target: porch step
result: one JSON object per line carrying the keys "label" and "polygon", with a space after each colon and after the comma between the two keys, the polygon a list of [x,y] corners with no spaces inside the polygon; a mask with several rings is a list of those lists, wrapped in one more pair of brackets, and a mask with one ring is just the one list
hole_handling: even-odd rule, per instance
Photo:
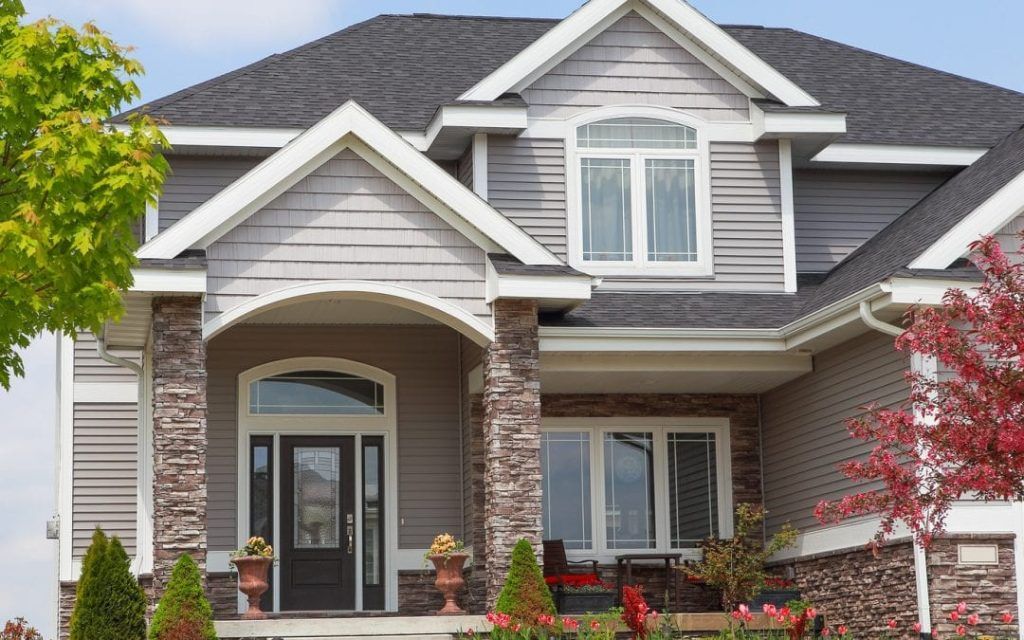
{"label": "porch step", "polygon": [[310,637],[289,637],[274,638],[270,640],[368,640],[372,638],[372,640],[410,640],[414,638],[418,640],[455,640],[456,636],[452,634],[435,634],[431,635],[413,634],[407,635],[372,635],[350,636]]}
{"label": "porch step", "polygon": [[228,620],[214,621],[218,637],[224,640],[232,639],[245,640],[368,640],[410,640],[414,638],[430,640],[454,640],[460,631],[471,629],[479,630],[489,628],[483,616],[388,616],[357,618],[284,618],[261,620]]}

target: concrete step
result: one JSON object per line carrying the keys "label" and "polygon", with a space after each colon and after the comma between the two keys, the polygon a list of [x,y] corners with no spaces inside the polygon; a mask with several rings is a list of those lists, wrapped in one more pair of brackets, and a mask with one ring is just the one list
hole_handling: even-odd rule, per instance
{"label": "concrete step", "polygon": [[459,632],[471,629],[482,630],[490,628],[483,616],[468,615],[464,616],[397,616],[329,618],[280,618],[255,621],[249,620],[228,620],[214,621],[218,636],[223,640],[235,639],[242,640],[410,640],[414,638],[429,640],[454,640]]}

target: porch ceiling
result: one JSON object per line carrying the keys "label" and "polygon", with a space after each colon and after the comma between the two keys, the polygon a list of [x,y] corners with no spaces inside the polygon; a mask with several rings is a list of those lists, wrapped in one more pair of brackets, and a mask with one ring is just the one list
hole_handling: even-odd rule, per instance
{"label": "porch ceiling", "polygon": [[300,324],[325,325],[348,324],[437,325],[439,322],[420,313],[394,305],[363,300],[341,299],[320,299],[274,308],[245,319],[242,324]]}

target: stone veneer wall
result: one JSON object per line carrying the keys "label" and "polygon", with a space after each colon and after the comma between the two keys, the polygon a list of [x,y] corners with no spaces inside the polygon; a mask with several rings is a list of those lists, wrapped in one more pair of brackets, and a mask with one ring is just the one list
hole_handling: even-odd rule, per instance
{"label": "stone veneer wall", "polygon": [[[398,583],[399,615],[406,616],[433,615],[444,605],[444,600],[434,583],[436,578],[433,568],[420,571],[399,571]],[[482,614],[486,612],[487,603],[483,586],[485,569],[469,570],[464,575],[467,586],[459,596],[459,605],[470,614]],[[477,584],[480,588],[471,588],[471,584]]]}
{"label": "stone veneer wall", "polygon": [[202,299],[197,297],[169,297],[153,299],[152,342],[154,485],[153,491],[154,537],[154,581],[158,595],[181,553],[190,553],[201,567],[205,569],[207,545],[207,495],[206,472],[207,432],[207,379],[205,349],[202,333]]}
{"label": "stone veneer wall", "polygon": [[542,416],[546,418],[565,417],[724,417],[730,420],[730,443],[733,483],[733,504],[745,503],[762,504],[759,411],[758,398],[752,395],[633,394],[543,394],[541,405]]}
{"label": "stone veneer wall", "polygon": [[214,612],[215,619],[229,619],[238,616],[238,602],[237,579],[236,575],[230,572],[209,572],[206,577],[206,593]]}
{"label": "stone veneer wall", "polygon": [[[977,534],[973,535],[948,535],[936,540],[926,552],[929,580],[929,597],[933,627],[943,637],[954,636],[956,624],[949,620],[949,614],[962,601],[968,604],[969,612],[981,614],[982,624],[972,630],[972,634],[1000,637],[1017,637],[1019,613],[1017,609],[1014,546],[1014,535]],[[998,546],[998,565],[959,564],[957,546],[964,543],[977,544],[993,544]],[[1014,614],[1014,623],[1009,626],[996,622],[1003,611]]]}
{"label": "stone veneer wall", "polygon": [[913,548],[909,539],[893,540],[880,549],[876,556],[868,549],[861,547],[814,555],[775,564],[773,568],[781,575],[788,571],[792,572],[803,597],[814,603],[825,616],[827,624],[833,627],[842,624],[848,626],[852,637],[884,637],[887,633],[886,622],[894,617],[905,632],[917,619],[917,601],[914,566]]}
{"label": "stone veneer wall", "polygon": [[484,549],[487,565],[486,591],[488,604],[496,601],[509,567],[512,548],[520,538],[528,538],[538,549],[542,535],[542,499],[540,453],[540,405],[539,344],[536,301],[498,299],[493,304],[495,339],[485,350],[483,368],[484,378],[483,413],[485,472],[484,495]]}
{"label": "stone veneer wall", "polygon": [[486,566],[484,516],[484,484],[485,464],[483,434],[483,402],[481,394],[467,394],[464,412],[463,451],[464,460],[463,531],[464,540],[472,555],[468,566],[473,569],[466,577],[466,594],[486,594]]}

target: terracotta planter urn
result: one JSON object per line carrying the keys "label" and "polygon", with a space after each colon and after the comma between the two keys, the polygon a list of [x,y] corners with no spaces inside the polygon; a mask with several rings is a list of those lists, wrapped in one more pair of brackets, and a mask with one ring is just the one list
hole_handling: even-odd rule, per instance
{"label": "terracotta planter urn", "polygon": [[444,597],[445,603],[436,615],[461,615],[467,613],[459,607],[456,598],[458,593],[464,586],[463,569],[469,554],[461,553],[453,553],[447,556],[443,555],[433,555],[429,556],[436,570],[436,577],[435,585]]}
{"label": "terracotta planter urn", "polygon": [[260,597],[269,589],[268,576],[268,571],[273,562],[273,558],[254,556],[235,557],[231,561],[238,569],[238,585],[239,591],[246,595],[248,600],[248,610],[240,617],[247,620],[259,620],[267,618],[267,614],[260,609]]}

